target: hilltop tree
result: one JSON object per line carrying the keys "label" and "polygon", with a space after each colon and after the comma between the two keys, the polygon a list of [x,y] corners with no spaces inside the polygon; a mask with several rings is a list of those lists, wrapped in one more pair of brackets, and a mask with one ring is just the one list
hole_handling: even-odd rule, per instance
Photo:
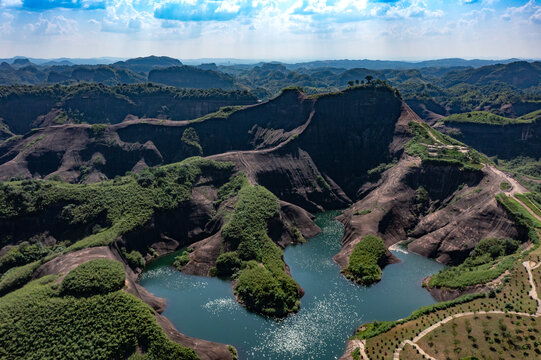
{"label": "hilltop tree", "polygon": [[367,83],[370,84],[372,82],[373,78],[372,76],[368,75],[365,77]]}

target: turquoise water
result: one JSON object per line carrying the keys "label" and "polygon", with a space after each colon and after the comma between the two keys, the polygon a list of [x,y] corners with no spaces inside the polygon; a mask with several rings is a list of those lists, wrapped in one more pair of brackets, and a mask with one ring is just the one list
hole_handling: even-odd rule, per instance
{"label": "turquoise water", "polygon": [[440,270],[442,266],[434,261],[415,254],[397,251],[393,252],[403,262],[387,266],[384,270],[381,282],[369,287],[357,286],[346,280],[340,273],[339,266],[331,259],[341,248],[340,243],[343,233],[343,226],[334,219],[338,212],[328,212],[318,215],[316,222],[324,232],[301,245],[286,248],[284,256],[293,277],[305,291],[299,312],[280,321],[264,318],[247,311],[235,301],[230,281],[186,275],[177,271],[170,266],[173,256],[161,258],[150,264],[140,278],[140,284],[157,296],[168,299],[164,315],[169,318],[179,331],[190,336],[233,345],[237,348],[241,359],[305,360],[310,359],[326,360],[339,358],[344,351],[346,342],[360,324],[375,320],[393,320],[404,317],[419,307],[434,303],[434,299],[420,286],[423,278]]}

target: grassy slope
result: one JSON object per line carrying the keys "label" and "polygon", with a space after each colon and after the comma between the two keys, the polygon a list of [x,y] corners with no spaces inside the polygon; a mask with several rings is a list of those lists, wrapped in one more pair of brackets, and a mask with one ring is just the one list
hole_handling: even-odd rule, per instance
{"label": "grassy slope", "polygon": [[[473,149],[454,139],[437,131],[425,124],[414,122],[409,123],[411,132],[414,134],[414,138],[405,145],[406,152],[411,155],[420,157],[423,163],[427,163],[458,166],[464,169],[473,170],[478,170],[482,168],[487,160],[483,155]],[[461,152],[460,149],[467,149],[466,153]]]}
{"label": "grassy slope", "polygon": [[510,118],[501,116],[485,111],[474,111],[465,113],[455,114],[446,117],[441,121],[448,123],[469,123],[491,125],[501,125],[520,124],[536,122],[537,120],[541,118],[541,109],[516,118]]}
{"label": "grassy slope", "polygon": [[519,248],[518,241],[494,239],[482,239],[464,262],[460,265],[443,269],[431,277],[429,284],[432,287],[459,288],[459,289],[478,284],[484,284],[495,279],[507,270],[511,270],[513,267],[518,255],[514,254]]}

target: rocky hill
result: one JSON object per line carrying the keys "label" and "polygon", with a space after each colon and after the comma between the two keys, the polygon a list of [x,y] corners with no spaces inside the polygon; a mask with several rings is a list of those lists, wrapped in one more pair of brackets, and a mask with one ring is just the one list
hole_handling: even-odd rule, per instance
{"label": "rocky hill", "polygon": [[235,81],[232,76],[211,70],[206,70],[188,66],[175,66],[161,69],[153,69],[148,74],[148,80],[155,83],[182,88],[189,88],[206,89],[215,88],[228,90],[234,88]]}
{"label": "rocky hill", "polygon": [[[5,143],[0,148],[0,168],[3,179],[18,178],[60,178],[72,182],[93,182],[122,175],[127,171],[140,172],[146,167],[177,162],[194,155],[204,155],[220,161],[231,161],[254,183],[263,185],[281,199],[298,205],[309,211],[345,207],[361,198],[344,216],[343,220],[349,223],[344,250],[336,259],[344,267],[352,247],[364,234],[373,233],[380,235],[388,246],[411,237],[419,238],[410,245],[418,251],[447,263],[459,263],[482,237],[490,236],[518,236],[517,231],[503,210],[498,208],[494,196],[498,189],[500,179],[491,172],[477,152],[448,140],[442,147],[431,140],[432,131],[417,123],[419,119],[389,87],[372,85],[356,87],[337,93],[310,97],[294,89],[285,91],[278,97],[264,104],[235,108],[225,108],[216,113],[191,121],[136,119],[109,126],[85,125],[60,125],[37,130],[22,137]],[[431,145],[410,145],[423,135]],[[472,203],[480,205],[455,219],[455,214],[469,208]],[[194,141],[186,140],[186,134],[192,132],[197,136]],[[367,209],[372,212],[366,215],[354,215]],[[408,143],[410,151],[403,151]]]}
{"label": "rocky hill", "polygon": [[23,86],[0,87],[0,122],[14,135],[23,135],[35,128],[74,123],[97,123],[112,124],[119,123],[127,118],[140,117],[179,120],[192,119],[216,111],[221,107],[235,105],[253,104],[258,100],[247,91],[195,90],[182,90],[149,84],[141,85],[121,85],[112,87],[95,84],[78,84],[80,85],[39,87]]}
{"label": "rocky hill", "polygon": [[541,80],[541,62],[536,62],[517,61],[511,63],[490,65],[475,69],[469,69],[450,72],[443,77],[441,81],[447,86],[451,86],[462,83],[481,85],[486,85],[492,82],[500,82],[509,84],[521,88],[527,88],[533,86],[537,86]]}
{"label": "rocky hill", "polygon": [[[233,285],[239,301],[251,311],[274,317],[284,317],[302,307],[303,291],[292,277],[283,257],[283,248],[319,233],[309,212],[346,208],[340,218],[346,229],[336,261],[346,272],[351,272],[352,252],[365,242],[382,243],[374,266],[379,268],[395,260],[385,248],[402,241],[409,241],[408,249],[450,265],[463,262],[483,238],[513,238],[526,242],[530,233],[495,198],[506,181],[511,193],[521,186],[497,170],[484,155],[423,123],[395,90],[383,82],[372,82],[333,93],[308,95],[296,88],[285,89],[278,97],[263,103],[221,107],[217,112],[186,120],[128,117],[109,125],[69,123],[42,127],[0,144],[0,180],[10,180],[0,185],[0,273],[0,292],[17,296],[38,290],[65,301],[72,299],[58,292],[46,281],[78,269],[80,264],[99,258],[121,260],[126,278],[122,287],[154,310],[150,312],[161,327],[147,326],[191,349],[202,359],[233,358],[234,352],[223,345],[188,338],[179,333],[160,314],[165,304],[135,283],[136,275],[148,259],[186,247],[190,248],[175,260],[176,268],[190,274],[230,276],[238,274]],[[138,102],[165,92],[176,99],[175,92],[162,88],[145,91],[141,87],[108,89],[96,85],[79,98],[77,90],[63,96],[60,109],[70,109],[76,104],[81,113],[107,107],[122,114],[141,105],[141,113],[158,111],[152,101]],[[145,351],[171,345],[157,335]],[[44,109],[56,100],[51,89],[45,89]],[[219,93],[228,100],[235,99],[234,93]],[[125,352],[131,354],[139,348],[132,344]],[[180,103],[192,92],[181,92]],[[40,248],[30,252],[28,246]]]}

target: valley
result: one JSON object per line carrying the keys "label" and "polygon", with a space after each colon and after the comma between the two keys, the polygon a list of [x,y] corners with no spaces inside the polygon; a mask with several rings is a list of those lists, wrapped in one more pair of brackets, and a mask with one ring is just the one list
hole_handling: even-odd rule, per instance
{"label": "valley", "polygon": [[[499,358],[508,353],[519,359],[540,356],[539,322],[541,202],[537,167],[541,146],[539,128],[539,62],[512,62],[475,68],[363,69],[329,69],[324,83],[315,65],[262,64],[251,66],[187,66],[170,58],[152,57],[87,68],[88,76],[71,81],[85,72],[73,65],[38,68],[50,78],[64,79],[55,86],[44,80],[0,87],[0,358],[58,358],[70,353],[76,358],[169,359],[423,359]],[[114,77],[106,81],[90,77],[111,71]],[[292,72],[303,75],[307,83],[295,82]],[[125,73],[139,80],[113,80]],[[26,69],[21,60],[11,68]],[[413,90],[421,80],[424,90]],[[278,71],[289,75],[279,81]]]}

